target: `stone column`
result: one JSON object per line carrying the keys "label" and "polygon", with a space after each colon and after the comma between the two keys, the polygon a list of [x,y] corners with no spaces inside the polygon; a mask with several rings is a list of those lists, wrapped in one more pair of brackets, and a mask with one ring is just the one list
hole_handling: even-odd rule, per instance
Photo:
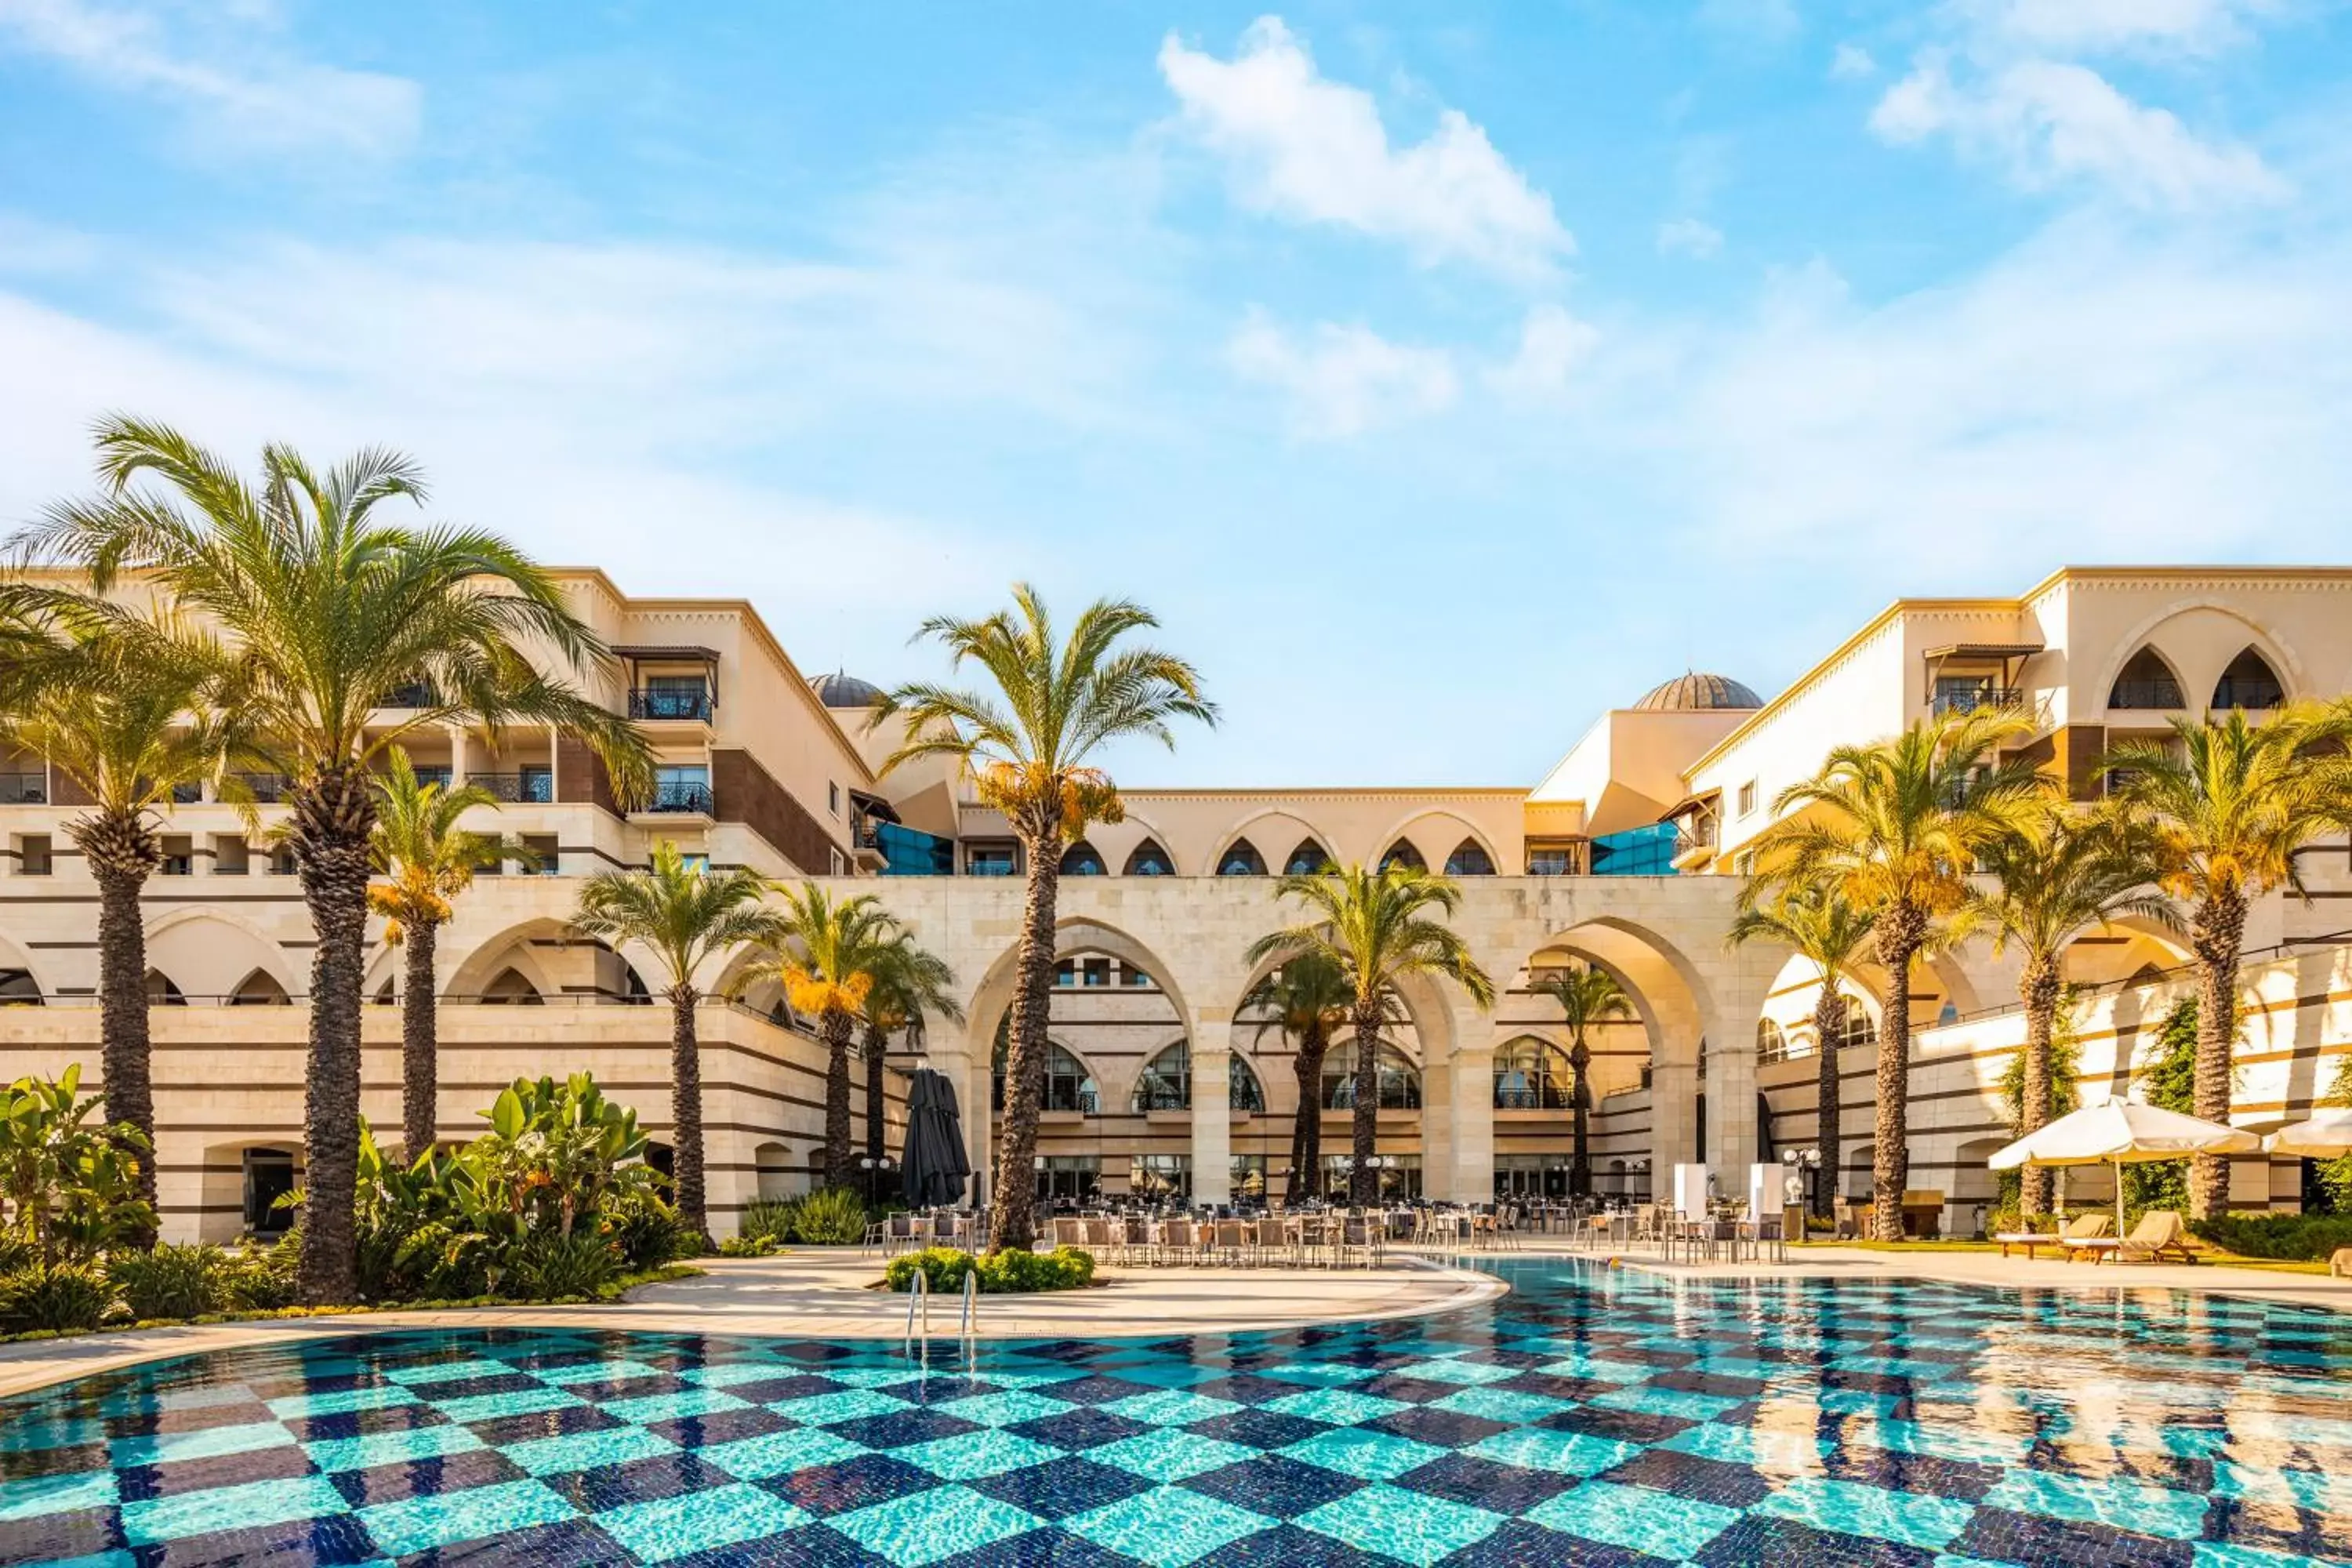
{"label": "stone column", "polygon": [[1450,1065],[1452,1167],[1449,1195],[1459,1203],[1485,1203],[1493,1199],[1495,1165],[1495,1121],[1493,1108],[1493,1047],[1491,1040],[1484,1040],[1475,1047],[1458,1047]]}
{"label": "stone column", "polygon": [[1706,1145],[1710,1167],[1722,1174],[1718,1189],[1727,1195],[1745,1192],[1748,1167],[1760,1157],[1762,1130],[1758,1126],[1756,1031],[1772,981],[1785,956],[1773,950],[1742,951],[1719,974],[1713,984],[1715,1015],[1706,1026]]}
{"label": "stone column", "polygon": [[1649,1155],[1653,1194],[1662,1201],[1671,1184],[1673,1166],[1695,1160],[1698,1149],[1696,1097],[1700,1090],[1696,1064],[1654,1062],[1651,1083],[1651,1129]]}
{"label": "stone column", "polygon": [[1188,1033],[1190,1037],[1192,1185],[1194,1202],[1210,1205],[1231,1202],[1231,1117],[1229,1102],[1231,1066],[1231,1023],[1194,1021]]}

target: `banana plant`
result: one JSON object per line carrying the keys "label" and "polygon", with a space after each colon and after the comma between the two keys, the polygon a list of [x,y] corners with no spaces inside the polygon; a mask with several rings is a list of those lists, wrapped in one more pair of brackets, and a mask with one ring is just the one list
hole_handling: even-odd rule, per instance
{"label": "banana plant", "polygon": [[44,1268],[54,1262],[86,1260],[138,1234],[152,1234],[157,1211],[139,1194],[140,1159],[151,1146],[144,1133],[127,1123],[94,1123],[90,1118],[102,1103],[102,1095],[79,1096],[80,1065],[76,1063],[58,1079],[23,1077],[0,1092],[0,1194],[7,1204],[6,1228],[33,1246]]}

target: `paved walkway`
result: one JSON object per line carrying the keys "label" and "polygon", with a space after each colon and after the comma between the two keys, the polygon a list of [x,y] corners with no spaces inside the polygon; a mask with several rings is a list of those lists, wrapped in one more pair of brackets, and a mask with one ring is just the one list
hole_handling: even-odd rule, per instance
{"label": "paved walkway", "polygon": [[[881,1273],[878,1260],[852,1251],[812,1250],[755,1259],[704,1259],[704,1276],[640,1288],[623,1302],[590,1307],[511,1308],[360,1314],[112,1332],[0,1347],[0,1396],[149,1359],[342,1334],[492,1326],[565,1327],[835,1339],[897,1339],[904,1333],[907,1299],[870,1289]],[[1501,1280],[1477,1273],[1400,1259],[1379,1270],[1102,1269],[1094,1290],[980,1299],[977,1331],[983,1338],[1081,1338],[1228,1331],[1420,1315],[1461,1308],[1505,1292]],[[933,1335],[951,1339],[958,1331],[961,1299],[942,1296],[930,1309]]]}

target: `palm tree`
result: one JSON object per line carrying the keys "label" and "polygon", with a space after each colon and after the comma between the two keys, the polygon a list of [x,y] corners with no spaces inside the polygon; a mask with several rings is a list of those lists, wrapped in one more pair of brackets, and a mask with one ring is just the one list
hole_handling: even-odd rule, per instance
{"label": "palm tree", "polygon": [[919,632],[945,643],[958,668],[970,660],[985,669],[992,692],[916,682],[877,699],[874,717],[902,719],[907,737],[880,772],[932,754],[956,757],[970,770],[981,802],[1003,813],[1025,859],[1025,899],[1011,1012],[1006,1105],[999,1146],[990,1234],[992,1247],[1026,1248],[1035,1237],[1034,1187],[1029,1179],[1048,1054],[1047,1021],[1055,952],[1055,934],[1060,854],[1093,823],[1120,821],[1124,811],[1113,781],[1092,759],[1109,742],[1140,735],[1174,746],[1171,719],[1216,720],[1192,665],[1155,647],[1120,646],[1122,640],[1159,624],[1146,608],[1124,600],[1099,600],[1085,610],[1062,641],[1043,602],[1028,584],[1013,585],[1013,606],[976,621],[934,616]]}
{"label": "palm tree", "polygon": [[436,782],[420,782],[404,749],[393,747],[386,773],[376,779],[376,821],[371,842],[372,865],[384,879],[369,883],[368,906],[385,920],[384,942],[405,951],[402,994],[404,1152],[410,1162],[436,1145],[437,1135],[437,1030],[435,967],[437,930],[452,917],[452,900],[470,887],[478,870],[499,866],[509,856],[535,864],[536,855],[518,841],[461,829],[457,823],[469,808],[497,806],[494,795],[478,786],[446,787]]}
{"label": "palm tree", "polygon": [[[2345,826],[2347,769],[2336,743],[2344,738],[2347,716],[2296,710],[2257,726],[2236,710],[2221,721],[2174,721],[2172,739],[2126,742],[2108,753],[2111,810],[2146,834],[2146,870],[2161,890],[2188,908],[2189,943],[2200,983],[2193,1110],[2200,1119],[2226,1122],[2231,1117],[2241,947],[2249,906],[2264,893],[2281,888],[2302,893],[2295,853],[2324,832]],[[2193,1161],[2189,1194],[2192,1215],[2207,1218],[2227,1208],[2227,1160],[2208,1154]]]}
{"label": "palm tree", "polygon": [[1889,741],[1833,747],[1817,775],[1784,789],[1775,802],[1776,822],[1756,840],[1756,862],[1766,873],[1742,893],[1748,908],[1787,888],[1833,890],[1873,919],[1873,951],[1890,976],[1877,1062],[1874,1171],[1874,1231],[1879,1240],[1902,1238],[1901,1200],[1907,1176],[1907,1108],[1911,967],[1923,952],[1962,934],[1971,896],[1969,878],[1987,849],[2032,821],[2049,785],[2028,760],[1999,749],[2032,732],[2032,720],[2012,710],[1981,709],[1920,721]]}
{"label": "palm tree", "polygon": [[1812,1014],[1817,1064],[1817,1143],[1822,1170],[1830,1174],[1812,1193],[1815,1210],[1824,1218],[1832,1216],[1837,1192],[1842,1111],[1839,1045],[1850,1003],[1840,990],[1841,977],[1850,973],[1872,941],[1873,916],[1856,909],[1834,886],[1796,886],[1780,889],[1767,901],[1751,904],[1738,911],[1727,937],[1733,946],[1763,940],[1786,944],[1816,967],[1821,980]]}
{"label": "palm tree", "polygon": [[900,931],[878,952],[873,969],[874,983],[865,1003],[863,1047],[866,1076],[866,1139],[868,1157],[879,1161],[887,1152],[884,1112],[885,1065],[891,1035],[903,1032],[908,1050],[920,1050],[927,1016],[934,1014],[960,1024],[964,1015],[953,994],[954,973],[947,962],[919,946],[908,932]]}
{"label": "palm tree", "polygon": [[882,966],[884,952],[902,932],[874,895],[865,894],[836,900],[814,881],[803,881],[798,890],[779,887],[783,901],[770,944],[775,955],[746,971],[745,984],[771,977],[782,982],[793,1010],[814,1018],[827,1054],[824,1163],[827,1185],[850,1185],[853,1152],[849,1061],[853,1037]]}
{"label": "palm tree", "polygon": [[237,721],[210,704],[219,674],[218,661],[197,646],[173,639],[169,626],[127,623],[114,629],[86,626],[68,656],[48,659],[13,710],[0,712],[0,741],[42,755],[88,797],[91,809],[65,825],[98,882],[99,989],[104,1089],[109,1123],[135,1128],[144,1144],[136,1157],[140,1196],[152,1208],[155,1205],[154,1123],[142,893],[164,857],[153,814],[168,809],[181,789],[217,779],[243,737]]}
{"label": "palm tree", "polygon": [[1276,1030],[1295,1043],[1294,1067],[1298,1087],[1285,1202],[1294,1206],[1320,1189],[1321,1081],[1324,1062],[1333,1033],[1350,1020],[1354,994],[1345,971],[1328,957],[1313,952],[1292,955],[1260,979],[1243,999],[1242,1011],[1257,1015],[1253,1040],[1261,1040],[1267,1031]]}
{"label": "palm tree", "polygon": [[747,868],[713,872],[700,858],[688,863],[673,841],[656,842],[648,869],[602,872],[584,884],[572,925],[578,933],[614,946],[634,941],[650,949],[662,965],[663,993],[672,1007],[673,1179],[677,1213],[707,1248],[709,1245],[696,1008],[702,995],[694,978],[709,958],[748,942],[773,943],[777,936],[776,917],[761,906],[767,882]]}
{"label": "palm tree", "polygon": [[1592,1100],[1587,1078],[1591,1056],[1586,1035],[1592,1024],[1636,1016],[1633,1000],[1610,973],[1587,964],[1558,970],[1532,985],[1534,994],[1552,998],[1560,1005],[1570,1034],[1571,1100],[1573,1134],[1570,1185],[1571,1195],[1585,1196],[1591,1190],[1588,1122]]}
{"label": "palm tree", "polygon": [[1351,990],[1349,1007],[1356,1055],[1352,1118],[1351,1203],[1365,1205],[1377,1199],[1377,1172],[1368,1163],[1376,1152],[1380,1030],[1398,998],[1399,983],[1416,975],[1451,978],[1482,1009],[1492,1005],[1496,988],[1457,934],[1431,910],[1451,916],[1459,906],[1460,891],[1453,880],[1402,863],[1373,871],[1358,864],[1319,874],[1285,876],[1275,884],[1277,900],[1298,900],[1311,914],[1307,921],[1273,931],[1251,945],[1246,957],[1253,964],[1276,957],[1286,963],[1317,956],[1339,968]]}
{"label": "palm tree", "polygon": [[[368,448],[323,473],[284,445],[265,447],[257,486],[171,427],[113,416],[97,428],[100,497],[56,505],[13,541],[23,557],[81,565],[100,595],[134,573],[181,610],[215,628],[232,651],[236,681],[220,703],[247,722],[260,762],[289,777],[289,837],[314,929],[305,1124],[307,1179],[298,1292],[310,1304],[343,1303],[357,1298],[355,1224],[363,952],[374,801],[370,770],[388,747],[414,730],[465,721],[492,732],[508,722],[543,724],[583,740],[601,756],[624,800],[649,788],[650,753],[635,728],[534,666],[527,648],[575,673],[604,664],[604,646],[568,607],[555,580],[489,531],[455,526],[402,527],[377,520],[377,508],[425,494],[416,466],[394,451]],[[383,710],[397,693],[418,698],[397,715]]]}

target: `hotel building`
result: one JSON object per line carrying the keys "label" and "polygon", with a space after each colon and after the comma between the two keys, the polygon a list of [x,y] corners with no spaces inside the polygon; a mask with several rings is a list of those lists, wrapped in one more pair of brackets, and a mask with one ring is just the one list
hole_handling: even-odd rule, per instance
{"label": "hotel building", "polygon": [[[1440,984],[1412,984],[1381,1054],[1382,1181],[1397,1190],[1459,1199],[1565,1191],[1570,1153],[1565,1028],[1532,983],[1573,961],[1605,968],[1633,995],[1637,1016],[1593,1031],[1593,1165],[1602,1192],[1646,1193],[1674,1163],[1702,1161],[1743,1193],[1747,1167],[1816,1140],[1816,1050],[1838,1049],[1844,1090],[1838,1190],[1866,1191],[1882,973],[1857,972],[1842,1038],[1811,1038],[1812,973],[1782,952],[1724,943],[1750,849],[1779,794],[1841,742],[1874,740],[1938,710],[1994,704],[2031,716],[2024,749],[2084,799],[2102,787],[2096,758],[2119,737],[2163,733],[2169,718],[2352,693],[2352,569],[2064,569],[2013,598],[1899,600],[1769,701],[1731,678],[1685,673],[1602,716],[1533,787],[1126,790],[1126,816],[1066,851],[1041,1170],[1004,1173],[1066,1195],[1173,1189],[1212,1202],[1281,1182],[1300,1093],[1324,1105],[1328,1182],[1342,1180],[1355,1042],[1342,1034],[1318,1084],[1298,1084],[1287,1040],[1248,1016],[1249,942],[1286,918],[1268,879],[1324,861],[1413,860],[1460,879],[1459,930],[1503,992],[1491,1012]],[[956,971],[966,1023],[935,1019],[888,1075],[893,1141],[907,1070],[924,1060],[956,1081],[977,1169],[989,1170],[996,1039],[1009,1002],[1024,870],[1007,826],[940,763],[878,774],[897,738],[867,726],[872,688],[843,673],[808,679],[748,602],[628,597],[599,571],[559,574],[575,609],[616,651],[599,699],[643,723],[660,764],[646,809],[623,810],[585,748],[538,731],[419,732],[405,742],[421,772],[486,786],[502,804],[480,821],[538,852],[477,881],[439,941],[444,1132],[461,1138],[504,1081],[583,1068],[667,1136],[668,1031],[649,956],[580,940],[566,926],[583,877],[646,862],[656,840],[775,878],[818,877],[877,895]],[[195,790],[164,813],[166,862],[145,892],[165,1233],[221,1240],[269,1219],[268,1199],[299,1176],[310,926],[289,858],[264,847],[239,809]],[[0,756],[0,1076],[98,1068],[96,890],[66,831],[79,797],[39,755]],[[2352,855],[2339,838],[2302,857],[2308,898],[2270,896],[2249,921],[2236,1116],[2256,1129],[2294,1119],[2328,1090],[2352,1037]],[[1913,987],[1912,1188],[1943,1194],[1947,1226],[1967,1230],[1994,1189],[1983,1159],[2007,1137],[1998,1079],[2021,1040],[2014,958],[1979,943],[1927,964]],[[806,1190],[819,1160],[824,1055],[771,988],[704,1004],[700,1019],[713,1219],[722,1233],[752,1198]],[[2179,937],[2127,921],[2070,949],[2085,1096],[2126,1091],[2169,1008],[2193,990]],[[377,1127],[398,1125],[400,955],[372,946],[363,1107]],[[2239,1162],[2234,1201],[2254,1208],[2302,1201],[2300,1165]],[[723,997],[750,957],[737,954],[699,979]],[[283,781],[247,778],[266,824]]]}

